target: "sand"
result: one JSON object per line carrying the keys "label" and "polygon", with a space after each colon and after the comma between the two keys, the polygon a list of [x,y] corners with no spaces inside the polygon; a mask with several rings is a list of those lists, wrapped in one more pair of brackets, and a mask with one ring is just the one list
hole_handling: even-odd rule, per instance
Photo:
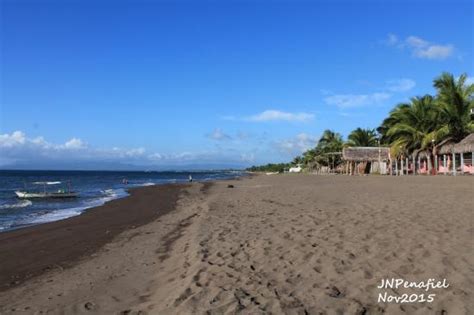
{"label": "sand", "polygon": [[[473,177],[417,177],[273,175],[249,178],[236,181],[219,181],[210,186],[196,183],[182,189],[176,208],[145,225],[123,231],[95,252],[64,269],[53,269],[0,293],[0,313],[21,313],[154,314],[282,314],[469,314],[474,307],[472,300],[473,282]],[[378,289],[381,279],[399,278],[411,281],[446,280],[450,287],[424,291],[420,289]],[[378,294],[385,293],[397,297],[403,294],[435,294],[433,302],[394,303],[378,302]]]}
{"label": "sand", "polygon": [[68,219],[17,230],[0,234],[0,291],[16,286],[28,279],[51,269],[63,269],[75,264],[80,258],[92,254],[125,230],[132,229],[150,222],[174,209],[183,185],[169,185],[146,187],[138,189],[130,189],[128,198],[111,201],[102,206],[91,209],[80,215]]}

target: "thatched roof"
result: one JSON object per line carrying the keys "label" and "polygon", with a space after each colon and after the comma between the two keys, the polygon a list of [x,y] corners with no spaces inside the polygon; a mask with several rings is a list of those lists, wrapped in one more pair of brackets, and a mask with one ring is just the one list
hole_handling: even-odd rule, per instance
{"label": "thatched roof", "polygon": [[343,149],[342,155],[344,160],[351,161],[379,161],[379,148],[380,150],[380,158],[383,162],[390,159],[390,148],[382,147],[347,147]]}
{"label": "thatched roof", "polygon": [[427,151],[418,151],[416,155],[415,153],[415,157],[417,156],[419,158],[424,159],[422,158],[427,158],[429,154],[428,153]]}
{"label": "thatched roof", "polygon": [[472,133],[466,137],[461,141],[458,143],[454,145],[454,152],[457,153],[467,153],[474,152],[474,133]]}
{"label": "thatched roof", "polygon": [[437,154],[450,154],[453,152],[455,143],[452,139],[448,138],[440,142],[436,147]]}

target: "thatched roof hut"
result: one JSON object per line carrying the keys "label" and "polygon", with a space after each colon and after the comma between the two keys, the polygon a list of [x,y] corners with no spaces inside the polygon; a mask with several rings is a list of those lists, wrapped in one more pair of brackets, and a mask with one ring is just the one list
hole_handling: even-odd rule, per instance
{"label": "thatched roof hut", "polygon": [[474,152],[474,133],[471,133],[461,141],[458,143],[454,145],[454,152],[457,153],[469,153]]}
{"label": "thatched roof hut", "polygon": [[452,154],[454,149],[455,142],[450,138],[449,138],[440,142],[436,147],[437,154],[441,155],[446,154]]}
{"label": "thatched roof hut", "polygon": [[342,155],[344,160],[349,161],[379,161],[379,149],[380,151],[380,160],[385,161],[390,159],[390,148],[382,147],[347,147],[343,149]]}
{"label": "thatched roof hut", "polygon": [[417,156],[419,158],[423,159],[428,158],[429,154],[426,150],[422,150],[424,151],[417,151],[415,155],[414,153],[415,158]]}

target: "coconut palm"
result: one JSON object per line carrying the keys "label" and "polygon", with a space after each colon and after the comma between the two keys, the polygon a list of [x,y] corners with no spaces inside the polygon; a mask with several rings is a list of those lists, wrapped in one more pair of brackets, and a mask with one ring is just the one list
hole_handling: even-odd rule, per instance
{"label": "coconut palm", "polygon": [[448,73],[442,73],[439,77],[434,80],[434,85],[438,93],[436,99],[440,113],[440,125],[437,131],[436,137],[436,141],[440,141],[444,138],[450,137],[455,141],[459,141],[472,132],[474,132],[474,123],[470,117],[470,111],[474,106],[474,84],[466,84],[467,77],[466,73],[462,75],[456,80],[453,75]]}
{"label": "coconut palm", "polygon": [[[390,143],[392,155],[396,157],[405,156],[409,154],[413,155],[414,160],[420,151],[426,151],[429,161],[431,158],[432,140],[443,132],[440,127],[440,112],[432,96],[426,94],[425,96],[412,98],[410,103],[400,104],[390,114],[389,128],[386,132],[385,137]],[[428,164],[431,169],[431,163],[428,163]]]}
{"label": "coconut palm", "polygon": [[336,166],[340,164],[341,160],[340,156],[336,155],[328,155],[328,153],[333,153],[341,151],[344,143],[341,134],[328,129],[324,131],[315,149],[315,159],[316,163],[327,166],[331,165]]}
{"label": "coconut palm", "polygon": [[396,148],[400,148],[404,151],[410,153],[418,149],[426,149],[430,144],[434,134],[439,130],[439,117],[440,113],[434,101],[433,97],[429,95],[412,98],[410,103],[399,104],[390,114],[390,125],[384,137],[389,140],[392,147]]}
{"label": "coconut palm", "polygon": [[317,150],[328,152],[337,152],[341,150],[343,145],[343,140],[341,134],[338,133],[328,129],[323,132],[323,134],[319,140],[316,149]]}
{"label": "coconut palm", "polygon": [[378,145],[378,140],[377,135],[375,129],[366,129],[358,128],[354,130],[349,134],[347,144],[350,146],[373,147]]}

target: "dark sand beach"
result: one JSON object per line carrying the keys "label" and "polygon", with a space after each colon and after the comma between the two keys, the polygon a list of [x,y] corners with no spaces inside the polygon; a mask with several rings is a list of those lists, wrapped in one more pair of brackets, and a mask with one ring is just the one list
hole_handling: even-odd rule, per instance
{"label": "dark sand beach", "polygon": [[159,187],[154,186],[132,189],[128,198],[111,201],[102,206],[88,210],[82,215],[59,221],[30,227],[0,234],[0,290],[4,290],[21,283],[29,278],[49,270],[66,268],[77,262],[80,258],[92,254],[120,233],[128,229],[133,229],[150,222],[174,209],[181,189],[185,185],[164,185]]}
{"label": "dark sand beach", "polygon": [[[105,314],[408,314],[469,314],[473,308],[473,250],[472,199],[473,177],[429,176],[408,177],[358,176],[319,176],[301,175],[257,176],[236,181],[218,181],[211,185],[196,183],[184,187],[170,186],[148,187],[135,190],[129,198],[114,201],[78,217],[55,223],[1,234],[2,278],[10,282],[15,273],[40,274],[9,288],[4,285],[0,297],[0,313]],[[381,279],[400,278],[411,281],[446,280],[450,287],[425,291],[418,289],[378,289]],[[403,294],[435,294],[432,302],[395,303],[378,301],[378,295],[384,292],[397,297]],[[96,232],[86,237],[87,228],[80,226],[92,224],[103,210],[102,225],[91,230]],[[44,253],[36,246],[64,238],[54,249]],[[43,268],[64,261],[69,268]],[[67,238],[66,228],[75,229],[74,237]],[[83,249],[64,254],[60,253],[77,246]],[[13,266],[16,259],[20,263],[17,270]],[[112,229],[114,234],[105,236],[106,231]],[[114,222],[116,215],[124,218]],[[143,215],[132,216],[143,210]]]}

